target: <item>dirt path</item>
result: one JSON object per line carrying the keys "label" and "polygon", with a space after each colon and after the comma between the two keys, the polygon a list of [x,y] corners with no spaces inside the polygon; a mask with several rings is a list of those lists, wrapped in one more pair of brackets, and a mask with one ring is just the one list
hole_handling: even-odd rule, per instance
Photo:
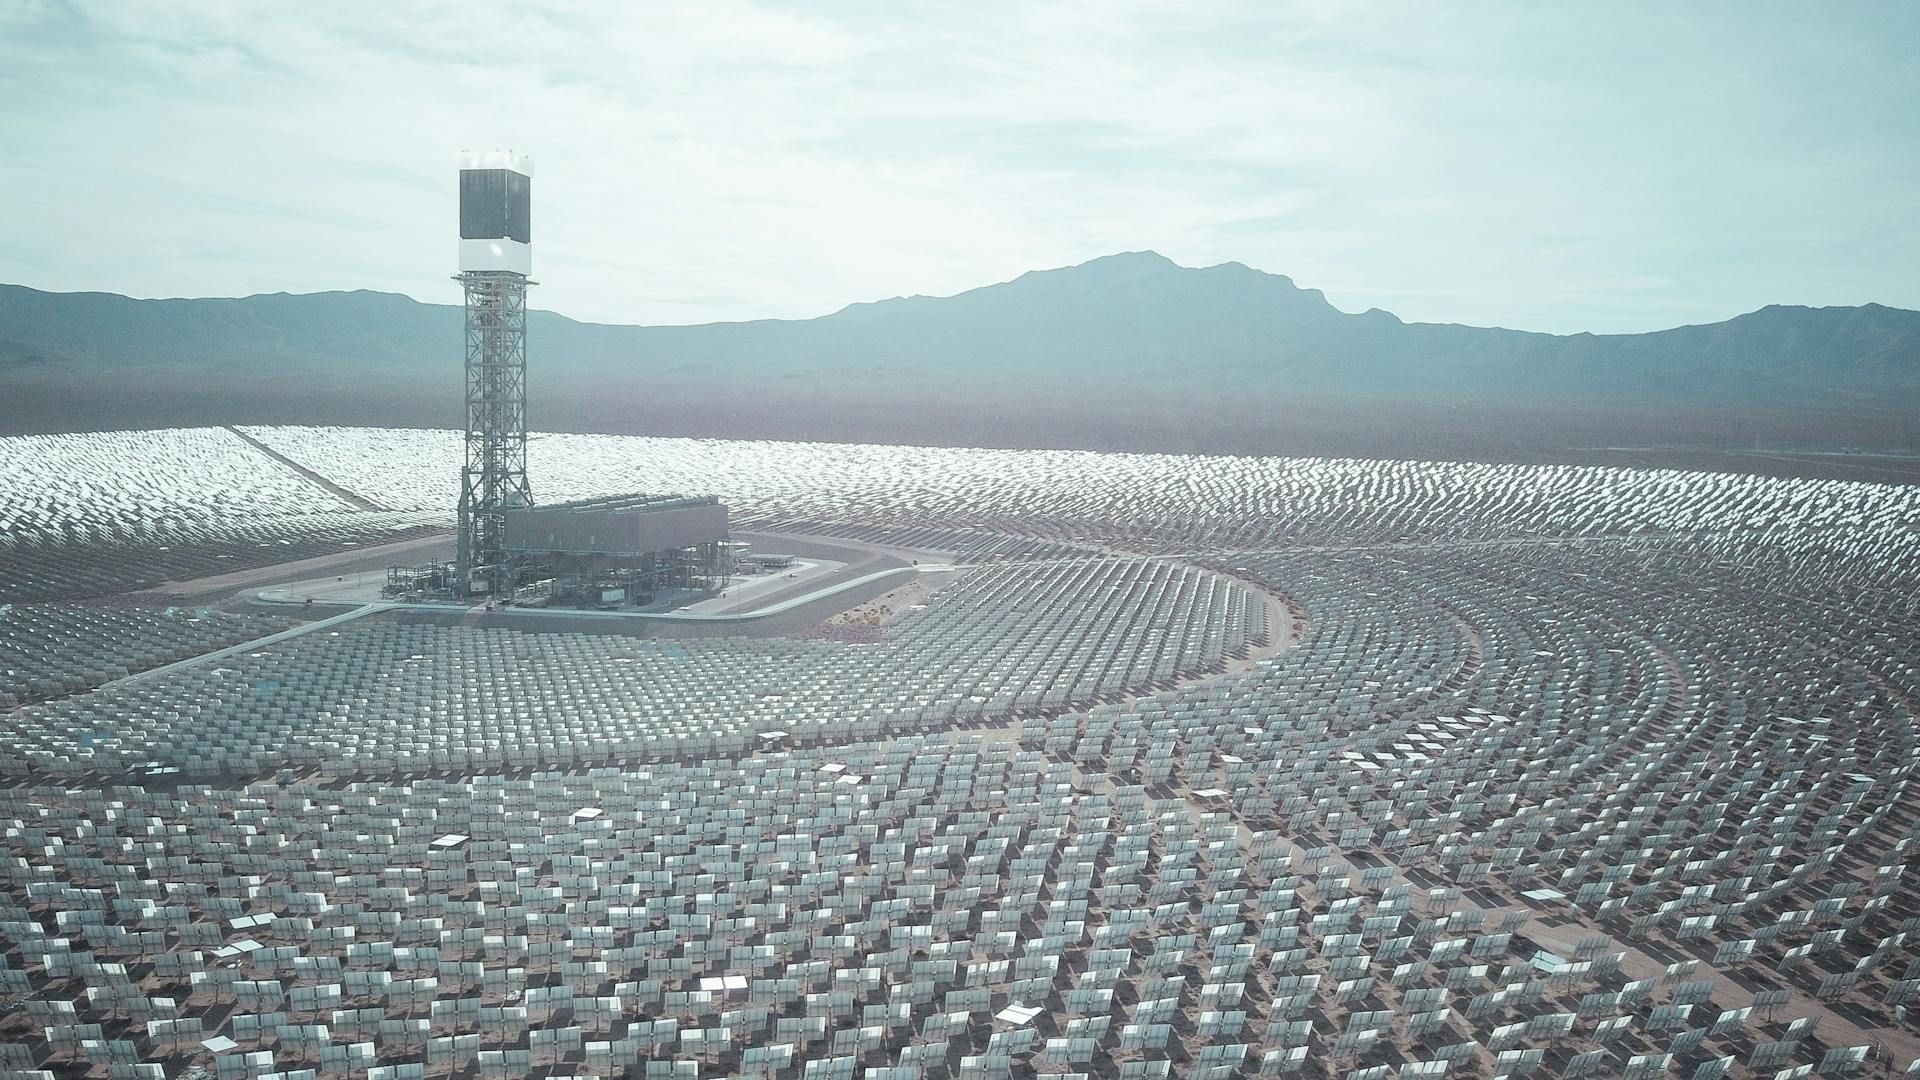
{"label": "dirt path", "polygon": [[389,509],[363,497],[339,485],[325,476],[308,468],[234,426],[228,425],[225,429],[259,451],[298,473],[304,478],[358,509],[365,511],[385,511]]}

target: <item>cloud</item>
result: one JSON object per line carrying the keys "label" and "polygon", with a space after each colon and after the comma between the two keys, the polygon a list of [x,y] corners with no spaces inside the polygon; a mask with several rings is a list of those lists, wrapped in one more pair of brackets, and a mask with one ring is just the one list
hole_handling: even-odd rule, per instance
{"label": "cloud", "polygon": [[1632,329],[1717,318],[1770,301],[1920,303],[1920,285],[1904,268],[1914,240],[1915,134],[1889,102],[1918,96],[1914,68],[1897,57],[1911,8],[1863,5],[1883,18],[1759,15],[1734,6],[1626,7],[1599,13],[1512,3],[1441,12],[1430,5],[1158,3],[899,5],[334,3],[0,3],[1,199],[19,210],[0,255],[0,277],[42,287],[168,295],[374,287],[451,303],[453,151],[506,145],[534,155],[537,303],[584,319],[683,322],[825,313],[857,299],[953,291],[1115,251],[1154,248],[1189,264],[1236,260],[1293,276],[1351,310],[1383,305],[1409,318],[1503,323],[1543,329]]}

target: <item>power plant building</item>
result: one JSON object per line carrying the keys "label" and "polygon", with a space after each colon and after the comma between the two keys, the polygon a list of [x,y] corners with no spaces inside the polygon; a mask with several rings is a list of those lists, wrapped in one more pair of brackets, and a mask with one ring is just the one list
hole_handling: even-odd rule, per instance
{"label": "power plant building", "polygon": [[648,495],[626,495],[509,510],[506,516],[509,553],[524,555],[551,554],[629,556],[723,543],[728,538],[728,510],[716,498]]}
{"label": "power plant building", "polygon": [[727,508],[712,496],[623,495],[508,510],[506,517],[507,552],[524,587],[536,587],[554,601],[605,606],[610,603],[648,603],[664,594],[711,591],[723,587],[732,567]]}

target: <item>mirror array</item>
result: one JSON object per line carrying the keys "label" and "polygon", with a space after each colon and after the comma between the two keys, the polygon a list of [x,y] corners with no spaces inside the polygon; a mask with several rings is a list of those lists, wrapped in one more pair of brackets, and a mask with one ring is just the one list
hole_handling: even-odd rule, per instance
{"label": "mirror array", "polygon": [[[814,523],[979,529],[1025,536],[1124,539],[1133,550],[1175,551],[1328,543],[1451,541],[1739,533],[1752,537],[1805,531],[1920,528],[1920,489],[1855,482],[1619,468],[1329,459],[1236,457],[761,442],[580,434],[540,434],[528,446],[529,467],[542,500],[574,499],[633,490],[694,491],[719,495],[748,524]],[[446,512],[445,477],[458,473],[459,433],[416,429],[248,428],[246,434],[359,495],[395,510]]]}
{"label": "mirror array", "polygon": [[[1610,469],[763,444],[569,435],[535,440],[543,497],[639,488],[714,491],[758,527],[957,552],[962,568],[870,645],[767,639],[658,640],[358,621],[206,665],[7,713],[16,784],[5,812],[8,871],[0,922],[0,1070],[56,1076],[557,1076],[788,1077],[1263,1076],[1920,1077],[1920,1045],[1907,1010],[1920,991],[1916,692],[1920,692],[1920,493],[1866,484]],[[402,514],[439,514],[447,432],[248,428],[247,434],[358,500]]]}
{"label": "mirror array", "polygon": [[0,603],[57,600],[106,595],[350,549],[355,546],[426,534],[441,526],[445,513],[391,512],[364,500],[350,501],[225,428],[210,428],[0,437],[0,476],[6,477],[6,499],[0,502]]}
{"label": "mirror array", "polygon": [[1095,702],[1219,669],[1266,634],[1265,606],[1222,576],[1161,561],[1084,557],[1065,560],[1002,562],[967,572],[899,619],[878,646],[778,639],[647,640],[609,634],[527,632],[363,620],[199,667],[18,711],[10,717],[10,752],[0,771],[74,776],[95,771],[178,769],[189,773],[252,774],[287,766],[353,769],[516,768],[746,751],[772,732],[801,743],[925,729]]}
{"label": "mirror array", "polygon": [[196,608],[45,604],[0,604],[0,708],[76,693],[146,670],[229,646],[252,641],[296,625],[293,620],[277,616],[241,615]]}

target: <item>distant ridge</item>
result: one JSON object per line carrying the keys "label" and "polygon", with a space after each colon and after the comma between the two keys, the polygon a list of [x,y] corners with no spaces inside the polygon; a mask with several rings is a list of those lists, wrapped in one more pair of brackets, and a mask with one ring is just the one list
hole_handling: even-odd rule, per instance
{"label": "distant ridge", "polygon": [[[706,415],[711,429],[755,420],[756,410],[788,406],[831,421],[820,438],[915,438],[894,421],[942,402],[974,408],[1001,403],[1038,416],[1111,412],[1117,425],[1203,426],[1210,400],[1242,412],[1361,401],[1372,414],[1402,403],[1415,410],[1631,410],[1893,412],[1920,407],[1920,313],[1877,305],[1825,308],[1772,306],[1719,323],[1627,335],[1557,335],[1457,325],[1406,323],[1388,312],[1341,313],[1318,291],[1238,263],[1186,269],[1153,252],[1125,252],[944,297],[917,296],[858,303],[818,318],[648,328],[584,323],[543,311],[529,316],[534,418],[552,427],[648,428],[664,417]],[[41,403],[95,406],[120,418],[141,400],[159,423],[288,421],[457,424],[460,309],[367,290],[222,299],[138,300],[107,293],[59,294],[0,284],[0,388],[16,386]],[[0,425],[33,426],[0,405]]]}

